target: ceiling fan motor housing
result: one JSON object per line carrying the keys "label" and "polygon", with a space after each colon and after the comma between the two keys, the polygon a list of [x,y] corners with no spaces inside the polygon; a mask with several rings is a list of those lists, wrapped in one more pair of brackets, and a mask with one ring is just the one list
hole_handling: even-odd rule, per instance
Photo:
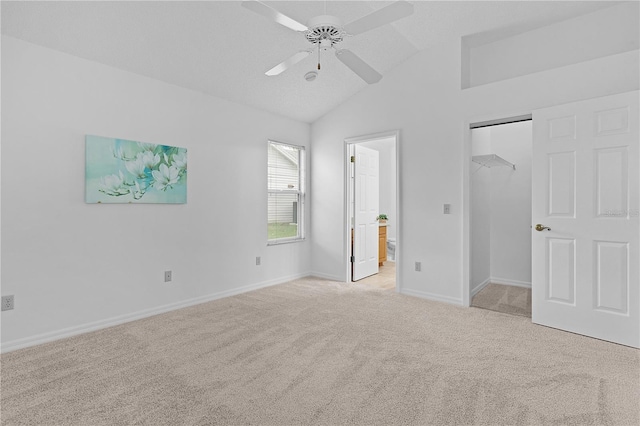
{"label": "ceiling fan motor housing", "polygon": [[307,26],[309,28],[306,33],[306,37],[309,42],[313,44],[320,44],[323,49],[329,48],[335,44],[343,41],[345,34],[341,20],[336,17],[329,15],[322,15],[310,19]]}

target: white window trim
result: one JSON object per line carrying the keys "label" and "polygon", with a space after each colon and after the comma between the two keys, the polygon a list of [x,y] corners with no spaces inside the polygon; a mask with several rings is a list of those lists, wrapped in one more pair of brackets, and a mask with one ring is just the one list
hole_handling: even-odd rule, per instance
{"label": "white window trim", "polygon": [[305,240],[305,222],[304,218],[305,214],[306,182],[305,183],[306,163],[306,151],[304,146],[285,143],[273,140],[268,140],[267,147],[274,145],[280,145],[298,149],[299,157],[298,190],[284,189],[269,189],[269,183],[267,183],[267,195],[272,194],[295,194],[299,196],[298,213],[298,236],[294,237],[287,237],[272,239],[267,238],[267,244],[268,246],[301,242]]}

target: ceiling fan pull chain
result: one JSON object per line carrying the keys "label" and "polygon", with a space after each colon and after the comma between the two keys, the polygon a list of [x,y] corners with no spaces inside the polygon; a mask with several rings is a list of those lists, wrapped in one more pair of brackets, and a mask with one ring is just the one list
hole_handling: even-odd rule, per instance
{"label": "ceiling fan pull chain", "polygon": [[321,52],[320,46],[320,42],[316,43],[318,44],[318,62],[317,69],[319,70],[321,69],[320,60],[320,50]]}

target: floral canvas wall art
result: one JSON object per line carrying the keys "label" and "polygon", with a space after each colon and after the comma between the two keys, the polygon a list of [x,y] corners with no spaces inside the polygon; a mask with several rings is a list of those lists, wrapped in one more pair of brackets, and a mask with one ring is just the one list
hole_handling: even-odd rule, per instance
{"label": "floral canvas wall art", "polygon": [[85,142],[86,161],[85,176],[85,202],[90,203],[186,203],[187,189],[187,150],[183,148],[104,137],[87,135]]}

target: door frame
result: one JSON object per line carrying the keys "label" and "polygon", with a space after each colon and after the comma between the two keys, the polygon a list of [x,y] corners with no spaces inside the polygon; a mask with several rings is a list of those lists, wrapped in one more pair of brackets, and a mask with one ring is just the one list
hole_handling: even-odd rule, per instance
{"label": "door frame", "polygon": [[476,117],[469,120],[464,123],[463,162],[463,181],[462,232],[463,243],[462,246],[462,261],[463,265],[462,276],[462,306],[471,307],[471,255],[471,181],[472,177],[470,171],[471,167],[472,147],[472,129],[476,128],[510,123],[528,120],[532,120],[532,111],[516,111],[518,112],[501,114],[497,116],[490,116]]}
{"label": "door frame", "polygon": [[350,184],[350,169],[351,165],[350,158],[351,147],[356,144],[383,139],[395,138],[396,170],[396,197],[395,204],[396,230],[396,282],[395,291],[399,293],[402,287],[401,275],[402,267],[402,258],[399,254],[401,251],[401,231],[402,227],[401,212],[401,203],[402,197],[400,175],[400,130],[389,131],[369,134],[344,139],[344,195],[345,193],[344,204],[343,222],[344,228],[344,244],[343,259],[346,259],[345,266],[345,282],[351,283],[351,263],[350,259],[351,241],[351,225],[350,221],[351,213],[351,206],[350,201],[353,190]]}

